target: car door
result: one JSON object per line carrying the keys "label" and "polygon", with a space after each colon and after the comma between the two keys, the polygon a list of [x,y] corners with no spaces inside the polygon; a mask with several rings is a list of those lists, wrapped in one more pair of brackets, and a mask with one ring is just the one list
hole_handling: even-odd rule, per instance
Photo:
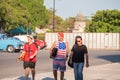
{"label": "car door", "polygon": [[0,51],[2,48],[2,44],[3,46],[1,36],[0,38]]}
{"label": "car door", "polygon": [[0,41],[0,50],[5,50],[6,48],[6,44],[3,38],[1,36]]}

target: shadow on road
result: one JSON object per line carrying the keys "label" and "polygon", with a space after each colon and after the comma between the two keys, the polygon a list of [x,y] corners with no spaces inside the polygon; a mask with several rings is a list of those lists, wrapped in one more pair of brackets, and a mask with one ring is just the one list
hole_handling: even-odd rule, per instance
{"label": "shadow on road", "polygon": [[[43,80],[54,80],[54,78],[46,77],[46,78],[41,79]],[[65,78],[64,80],[66,80]]]}
{"label": "shadow on road", "polygon": [[46,78],[41,79],[43,80],[54,80],[54,78],[46,77]]}
{"label": "shadow on road", "polygon": [[120,62],[120,55],[106,55],[102,56],[97,57],[103,59],[110,61],[111,62]]}
{"label": "shadow on road", "polygon": [[[17,79],[18,80],[25,80],[25,78],[26,77],[22,76]],[[31,78],[28,78],[28,80],[31,80]]]}

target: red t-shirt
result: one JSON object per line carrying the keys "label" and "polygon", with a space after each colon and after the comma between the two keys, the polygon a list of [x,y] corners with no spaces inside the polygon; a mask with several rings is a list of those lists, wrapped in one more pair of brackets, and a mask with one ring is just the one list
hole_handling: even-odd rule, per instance
{"label": "red t-shirt", "polygon": [[34,52],[38,50],[35,44],[35,43],[30,44],[26,43],[24,46],[23,50],[26,52],[25,57],[25,61],[32,62],[36,62],[36,56],[32,59],[30,59],[30,55],[31,56],[36,53]]}

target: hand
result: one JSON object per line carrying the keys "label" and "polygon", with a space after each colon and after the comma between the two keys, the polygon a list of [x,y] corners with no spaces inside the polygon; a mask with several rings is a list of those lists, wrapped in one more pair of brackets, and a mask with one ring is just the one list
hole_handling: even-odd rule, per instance
{"label": "hand", "polygon": [[50,58],[53,59],[53,57],[54,56],[50,55]]}
{"label": "hand", "polygon": [[88,68],[89,67],[89,63],[86,63],[86,67]]}
{"label": "hand", "polygon": [[68,57],[67,56],[65,60],[67,61]]}
{"label": "hand", "polygon": [[33,59],[34,57],[35,56],[30,56],[30,59]]}
{"label": "hand", "polygon": [[17,58],[16,61],[18,63],[20,59],[21,58]]}

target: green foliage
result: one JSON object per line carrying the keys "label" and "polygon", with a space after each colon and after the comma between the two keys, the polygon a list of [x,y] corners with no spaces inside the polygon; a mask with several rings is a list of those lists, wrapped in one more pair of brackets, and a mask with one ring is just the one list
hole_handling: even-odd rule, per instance
{"label": "green foliage", "polygon": [[30,29],[35,29],[33,28],[38,27],[42,26],[42,28],[45,27],[49,20],[49,17],[47,11],[46,13],[46,9],[44,5],[43,6],[44,0],[0,0],[0,27],[1,27],[6,31],[8,31],[10,29],[15,28],[19,26],[25,26],[25,28],[29,26],[30,26]]}
{"label": "green foliage", "polygon": [[37,38],[44,41],[45,39],[45,34],[43,33],[39,34],[37,34]]}
{"label": "green foliage", "polygon": [[59,27],[57,28],[57,32],[68,32],[72,30],[74,25],[74,22],[75,18],[71,17],[65,20],[61,20],[63,19],[59,20],[58,18],[57,22],[58,20],[59,24],[58,23]]}
{"label": "green foliage", "polygon": [[[66,29],[62,24],[64,20],[60,17],[56,15],[54,17],[54,32],[65,32],[66,30]],[[52,9],[48,9],[47,11],[50,18],[48,24],[49,31],[47,32],[53,32],[53,27],[49,27],[53,25],[53,10]]]}
{"label": "green foliage", "polygon": [[89,27],[86,27],[86,32],[120,32],[120,11],[118,10],[103,10],[101,11],[97,11],[96,13],[92,18],[92,22]]}
{"label": "green foliage", "polygon": [[[8,30],[21,26],[25,26],[23,27],[27,30],[29,25],[30,30],[31,28],[33,32],[33,29],[34,31],[35,27],[44,28],[48,28],[49,32],[52,32],[53,30],[53,28],[50,27],[50,25],[53,25],[53,13],[52,9],[47,10],[45,6],[42,4],[44,4],[44,0],[0,0],[0,28],[2,28],[6,31],[4,32],[10,31]],[[120,11],[118,10],[98,10],[95,15],[92,17],[92,21],[89,21],[90,24],[88,25],[87,26],[85,29],[86,32],[120,32]],[[73,27],[75,18],[73,17],[67,18],[69,19],[64,20],[60,17],[56,15],[55,15],[54,19],[55,21],[54,20],[55,27],[54,25],[54,31],[57,32],[68,32],[66,31],[71,30],[75,27]]]}

